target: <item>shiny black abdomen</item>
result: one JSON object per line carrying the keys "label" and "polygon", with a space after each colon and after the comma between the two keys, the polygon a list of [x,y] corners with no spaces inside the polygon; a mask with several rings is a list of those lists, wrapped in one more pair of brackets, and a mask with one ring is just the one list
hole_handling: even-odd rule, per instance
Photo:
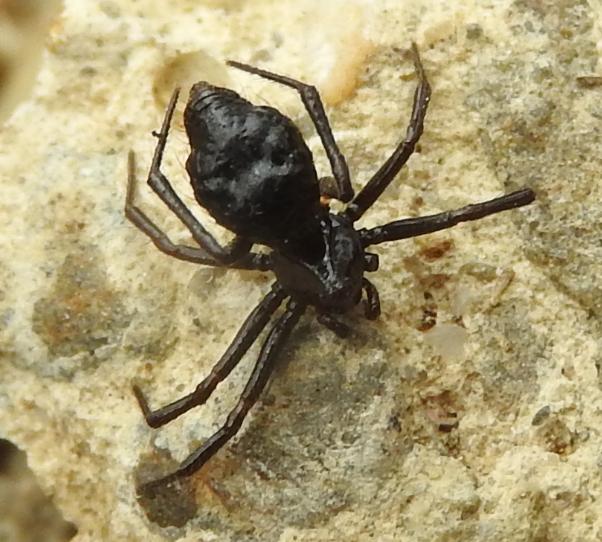
{"label": "shiny black abdomen", "polygon": [[254,105],[230,90],[199,83],[193,87],[184,115],[185,124],[192,149],[186,164],[196,199],[221,225],[241,236],[268,246],[279,247],[285,238],[294,236],[297,229],[315,229],[315,224],[306,224],[312,221],[320,198],[318,181],[311,153],[293,122],[273,108]]}

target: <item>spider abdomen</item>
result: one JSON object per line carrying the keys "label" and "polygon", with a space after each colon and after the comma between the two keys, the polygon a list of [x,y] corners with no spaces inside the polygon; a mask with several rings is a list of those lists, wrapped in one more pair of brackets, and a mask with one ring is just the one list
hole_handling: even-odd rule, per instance
{"label": "spider abdomen", "polygon": [[283,234],[294,230],[301,216],[305,222],[319,203],[319,186],[311,152],[293,122],[273,108],[255,106],[231,90],[211,86],[206,83],[199,83],[192,88],[184,115],[186,128],[192,149],[185,165],[197,200],[221,224],[235,233],[257,242],[270,245],[282,239]]}

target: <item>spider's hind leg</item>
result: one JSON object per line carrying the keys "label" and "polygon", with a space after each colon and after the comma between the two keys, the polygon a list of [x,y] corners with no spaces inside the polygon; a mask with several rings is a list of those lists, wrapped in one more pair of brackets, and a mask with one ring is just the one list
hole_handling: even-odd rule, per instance
{"label": "spider's hind leg", "polygon": [[286,86],[295,89],[299,94],[321,140],[330,163],[334,178],[332,183],[326,178],[320,182],[321,195],[335,198],[343,202],[348,202],[353,198],[354,194],[346,161],[335,140],[318,91],[315,87],[289,77],[281,75],[235,61],[227,61],[228,65]]}
{"label": "spider's hind leg", "polygon": [[[125,205],[124,207],[126,218],[148,237],[161,252],[181,260],[210,266],[223,267],[224,264],[216,260],[200,247],[195,247],[174,243],[165,232],[160,229],[135,203],[136,169],[135,155],[133,151],[128,152],[128,175]],[[227,266],[240,269],[268,270],[271,265],[269,256],[256,253],[250,253],[234,263]]]}
{"label": "spider's hind leg", "polygon": [[405,138],[399,144],[390,156],[348,206],[346,214],[353,221],[357,221],[377,199],[392,181],[414,151],[416,145],[423,132],[423,126],[431,94],[431,88],[422,65],[416,44],[412,43],[412,50],[417,75],[419,79],[419,83],[414,95],[413,107],[410,122],[408,126]]}
{"label": "spider's hind leg", "polygon": [[178,88],[173,93],[165,114],[160,132],[153,134],[158,138],[147,182],[157,195],[188,229],[197,243],[208,255],[222,266],[229,266],[248,255],[252,246],[252,242],[242,237],[235,237],[226,247],[222,246],[196,218],[177,194],[167,178],[161,171],[161,165],[171,122],[179,94]]}

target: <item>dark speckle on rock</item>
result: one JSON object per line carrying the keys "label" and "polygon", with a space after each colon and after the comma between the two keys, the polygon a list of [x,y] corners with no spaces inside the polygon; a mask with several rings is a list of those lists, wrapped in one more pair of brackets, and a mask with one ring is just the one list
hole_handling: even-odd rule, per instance
{"label": "dark speckle on rock", "polygon": [[560,415],[554,415],[547,418],[537,429],[537,437],[541,445],[548,451],[563,456],[568,455],[574,452],[576,447],[577,441],[574,434],[567,426]]}
{"label": "dark speckle on rock", "polygon": [[549,416],[551,412],[551,409],[549,405],[546,405],[536,412],[531,422],[533,426],[538,426],[542,424]]}
{"label": "dark speckle on rock", "polygon": [[142,458],[134,474],[135,483],[137,488],[138,503],[144,511],[149,521],[160,527],[182,527],[190,520],[196,516],[197,510],[197,504],[195,498],[194,481],[189,478],[180,479],[171,483],[150,489],[144,486],[145,483],[158,477],[157,470],[164,471],[177,465],[176,461],[171,457],[167,451],[158,450]]}
{"label": "dark speckle on rock", "polygon": [[481,26],[476,23],[472,23],[466,26],[466,35],[468,39],[475,40],[481,38],[483,34],[483,30]]}
{"label": "dark speckle on rock", "polygon": [[[83,353],[89,364],[94,364],[95,352],[101,347],[117,343],[123,330],[129,322],[127,311],[121,302],[119,292],[110,283],[103,268],[104,263],[102,255],[95,246],[82,244],[77,246],[64,260],[55,272],[51,289],[34,303],[32,322],[33,329],[46,345],[52,357],[68,357]],[[69,372],[75,371],[78,367],[72,367]]]}

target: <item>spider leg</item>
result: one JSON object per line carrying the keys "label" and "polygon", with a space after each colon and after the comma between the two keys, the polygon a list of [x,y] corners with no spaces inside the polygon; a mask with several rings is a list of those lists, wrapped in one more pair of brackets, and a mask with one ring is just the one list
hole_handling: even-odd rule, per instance
{"label": "spider leg", "polygon": [[378,255],[374,253],[364,252],[364,257],[365,271],[370,272],[374,272],[378,270],[379,266],[379,259]]}
{"label": "spider leg", "polygon": [[431,95],[431,89],[422,65],[416,44],[412,42],[412,49],[416,71],[419,79],[419,84],[415,91],[411,119],[404,140],[401,141],[392,154],[362,189],[348,206],[345,213],[353,221],[358,220],[364,213],[378,198],[395,177],[414,151],[416,145],[423,131],[423,125]]}
{"label": "spider leg", "polygon": [[358,231],[361,242],[364,247],[390,241],[394,241],[418,236],[449,228],[461,222],[477,220],[492,214],[530,204],[535,198],[534,192],[528,188],[524,188],[494,199],[453,210],[423,217],[403,219],[381,226],[370,229],[363,229]]}
{"label": "spider leg", "polygon": [[286,297],[281,287],[276,282],[270,291],[249,315],[243,324],[232,342],[208,376],[199,384],[193,392],[159,409],[151,410],[144,395],[138,386],[134,385],[133,390],[148,425],[154,428],[160,427],[193,408],[204,404],[220,382],[226,378],[238,363],[269,321],[275,311]]}
{"label": "spider leg", "polygon": [[350,179],[347,163],[335,140],[319,94],[315,87],[294,79],[235,61],[226,62],[230,66],[284,85],[294,89],[298,92],[322,142],[331,166],[336,185],[336,190],[329,186],[327,181],[320,184],[329,192],[325,194],[344,202],[348,202],[353,198],[354,194]]}
{"label": "spider leg", "polygon": [[[148,236],[158,249],[166,254],[185,261],[207,265],[222,267],[226,265],[210,256],[204,249],[173,243],[168,237],[134,202],[136,177],[135,176],[135,155],[131,150],[128,155],[128,177],[125,206],[125,215],[138,229]],[[269,255],[250,253],[235,262],[228,265],[228,267],[240,269],[267,270],[271,268]]]}
{"label": "spider leg", "polygon": [[324,326],[335,333],[339,338],[345,338],[349,336],[351,332],[351,330],[349,326],[342,322],[332,315],[327,313],[322,313],[317,316],[317,321]]}
{"label": "spider leg", "polygon": [[234,409],[230,412],[224,425],[205,442],[202,446],[187,457],[174,472],[162,478],[148,483],[143,486],[146,490],[163,485],[184,476],[189,476],[200,468],[229,440],[238,432],[246,416],[259,397],[275,367],[277,358],[287,338],[305,310],[305,306],[291,299],[288,303],[286,310],[278,319],[272,328],[263,345],[256,364],[246,385]]}
{"label": "spider leg", "polygon": [[161,172],[160,168],[169,130],[179,93],[179,89],[175,89],[166,111],[161,131],[155,134],[158,139],[147,182],[154,191],[167,206],[182,222],[188,228],[196,242],[213,258],[225,266],[237,261],[247,254],[251,250],[252,242],[241,237],[235,237],[233,241],[225,247],[221,246],[216,240],[193,215],[176,193],[168,180]]}
{"label": "spider leg", "polygon": [[376,320],[380,315],[381,311],[380,304],[380,300],[378,292],[375,286],[367,279],[363,277],[363,287],[366,293],[366,299],[364,302],[364,313],[366,318],[370,320]]}
{"label": "spider leg", "polygon": [[337,182],[335,178],[330,176],[325,176],[318,179],[319,187],[319,192],[322,197],[340,199],[339,196],[340,191]]}

